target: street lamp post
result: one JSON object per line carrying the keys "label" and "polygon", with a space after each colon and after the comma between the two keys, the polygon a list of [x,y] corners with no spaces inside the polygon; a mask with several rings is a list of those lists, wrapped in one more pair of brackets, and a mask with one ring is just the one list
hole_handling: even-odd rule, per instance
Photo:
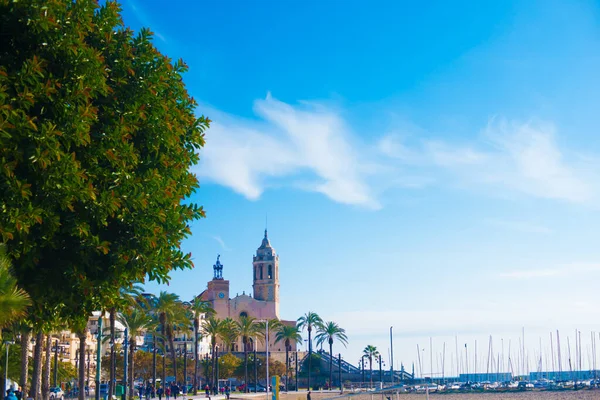
{"label": "street lamp post", "polygon": [[6,354],[5,373],[5,390],[7,390],[6,385],[7,387],[8,379],[8,364],[9,350],[9,346],[15,343],[12,341],[5,341],[4,343],[6,347]]}
{"label": "street lamp post", "polygon": [[187,343],[187,339],[184,335],[184,375],[184,384],[185,390],[184,395],[187,395]]}
{"label": "street lamp post", "polygon": [[343,391],[342,376],[342,362],[341,353],[339,353],[338,356],[338,377],[340,389],[340,393],[344,392]]}
{"label": "street lamp post", "polygon": [[[129,345],[128,340],[128,327],[126,327],[124,331],[124,347],[123,351],[124,359],[123,367],[124,365],[123,378],[123,388],[122,399],[125,400],[127,399],[128,376],[128,349]],[[133,337],[132,340],[136,340]],[[132,356],[133,358],[133,353]],[[115,375],[116,377],[116,372]]]}
{"label": "street lamp post", "polygon": [[[97,346],[96,363],[96,379],[95,400],[100,400],[101,368],[101,355],[102,333],[102,327],[103,313],[101,312],[98,318]],[[83,362],[83,360],[80,361]]]}
{"label": "street lamp post", "polygon": [[394,376],[393,357],[394,357],[393,352],[393,326],[390,326],[390,378],[392,386],[394,385]]}
{"label": "street lamp post", "polygon": [[267,400],[269,399],[269,387],[270,389],[269,381],[270,383],[269,376],[269,327],[269,323],[268,319],[263,319],[265,320],[259,320],[259,322],[265,322],[266,330],[266,386]]}
{"label": "street lamp post", "polygon": [[[258,374],[257,357],[257,353],[256,344],[257,342],[255,337],[255,342],[253,347],[254,352],[253,357],[254,355],[254,390],[255,394],[257,392],[258,380]],[[246,384],[246,388],[245,393],[249,392],[247,383]]]}
{"label": "street lamp post", "polygon": [[382,367],[384,363],[382,360],[381,355],[380,353],[378,360],[379,364],[379,368],[380,382],[381,388],[383,388],[383,380]]}
{"label": "street lamp post", "polygon": [[[209,363],[208,357],[208,353],[206,353],[204,358],[205,362],[205,384],[207,387],[208,383],[208,361]],[[210,392],[210,387],[209,390]]]}
{"label": "street lamp post", "polygon": [[56,387],[57,387],[57,382],[58,362],[58,352],[59,338],[55,338],[58,340],[56,340],[54,356],[54,363],[53,386]]}
{"label": "street lamp post", "polygon": [[215,366],[215,375],[216,387],[217,393],[214,394],[217,395],[219,394],[219,350],[218,346],[216,346],[215,361],[216,359]]}
{"label": "street lamp post", "polygon": [[87,372],[86,387],[90,388],[89,387],[90,369],[90,363],[91,353],[91,349],[88,348],[87,351]]}

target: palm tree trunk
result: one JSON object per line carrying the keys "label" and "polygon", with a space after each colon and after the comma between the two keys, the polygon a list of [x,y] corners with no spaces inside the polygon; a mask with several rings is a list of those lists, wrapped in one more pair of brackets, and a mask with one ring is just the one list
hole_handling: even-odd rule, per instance
{"label": "palm tree trunk", "polygon": [[212,348],[212,374],[213,376],[212,387],[216,387],[216,379],[218,379],[216,376],[216,359],[215,355],[216,349],[216,344],[214,344]]}
{"label": "palm tree trunk", "polygon": [[[129,395],[132,400],[134,397],[134,374],[135,370],[134,366],[135,358],[135,340],[130,341],[130,351],[129,370],[130,368],[129,375]],[[156,366],[154,361],[154,363],[154,384],[155,382],[155,368]],[[164,388],[164,384],[163,382],[163,386]]]}
{"label": "palm tree trunk", "polygon": [[49,400],[50,388],[50,379],[51,357],[51,341],[52,337],[51,334],[46,335],[45,350],[45,355],[43,372],[42,387],[42,400]]}
{"label": "palm tree trunk", "polygon": [[288,389],[289,377],[289,347],[286,343],[286,359],[285,363],[286,367],[286,379],[285,386],[286,392],[290,390]]}
{"label": "palm tree trunk", "polygon": [[[153,337],[153,348],[152,369],[152,377],[153,385],[156,389],[156,385],[157,365],[157,347],[156,349],[157,343],[156,335],[154,332]],[[164,390],[164,380],[162,383],[163,387],[163,392]]]}
{"label": "palm tree trunk", "polygon": [[[332,353],[332,345],[333,343],[330,339],[329,343],[330,349],[329,372],[329,390],[331,390],[333,386],[332,381],[332,362],[333,358]],[[340,367],[339,365],[338,367]]]}
{"label": "palm tree trunk", "polygon": [[35,345],[34,349],[33,370],[32,383],[30,396],[36,400],[41,400],[41,385],[42,363],[42,358],[43,334],[40,330],[36,335]]}
{"label": "palm tree trunk", "polygon": [[163,313],[160,317],[160,321],[161,331],[162,338],[161,339],[163,356],[162,363],[162,380],[161,385],[163,385],[163,389],[166,389],[166,349],[167,349],[165,341],[166,332],[166,328],[165,324],[166,318]]}
{"label": "palm tree trunk", "polygon": [[370,368],[370,388],[374,387],[373,386],[372,371],[372,356],[369,356]]}
{"label": "palm tree trunk", "polygon": [[166,353],[163,349],[162,364],[162,380],[161,385],[163,386],[163,390],[166,389]]}
{"label": "palm tree trunk", "polygon": [[307,390],[311,391],[310,390],[311,373],[312,367],[312,349],[311,332],[311,328],[309,325],[308,330],[309,350],[309,356],[308,365],[309,363],[308,372],[308,386]]}
{"label": "palm tree trunk", "polygon": [[175,383],[177,383],[177,376],[178,378],[177,371],[176,355],[175,351],[173,334],[171,330],[169,330],[169,339],[169,343],[173,369],[173,374],[175,378]]}
{"label": "palm tree trunk", "polygon": [[247,343],[247,339],[243,340],[244,352],[244,392],[247,393],[248,391],[248,362]]}
{"label": "palm tree trunk", "polygon": [[115,308],[111,308],[109,312],[110,336],[110,366],[108,392],[108,399],[112,399],[112,396],[114,392],[114,387],[116,378],[115,375],[116,358],[115,349],[115,329],[116,321],[115,323],[116,316],[116,312]]}
{"label": "palm tree trunk", "polygon": [[194,395],[197,395],[198,389],[198,374],[199,356],[198,349],[199,319],[196,317],[194,320],[194,381],[193,379],[194,385]]}
{"label": "palm tree trunk", "polygon": [[20,380],[19,384],[20,384],[23,397],[26,397],[28,392],[28,385],[29,351],[29,347],[31,336],[31,332],[26,327],[21,336],[21,363]]}
{"label": "palm tree trunk", "polygon": [[[87,333],[85,329],[78,334],[79,339],[80,343],[79,348],[79,360],[78,383],[79,391],[78,396],[78,400],[85,400],[85,367],[86,343]],[[99,343],[96,345],[100,346],[101,344]],[[96,390],[100,390],[97,387]]]}

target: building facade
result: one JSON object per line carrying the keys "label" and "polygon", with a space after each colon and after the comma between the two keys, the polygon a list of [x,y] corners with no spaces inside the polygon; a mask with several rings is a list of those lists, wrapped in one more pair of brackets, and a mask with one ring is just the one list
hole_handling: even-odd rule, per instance
{"label": "building facade", "polygon": [[[244,294],[230,298],[229,281],[223,278],[223,265],[218,257],[213,267],[214,273],[213,279],[207,283],[207,289],[199,295],[201,299],[211,303],[218,319],[230,318],[237,321],[243,316],[255,318],[259,320],[271,320],[276,319],[287,325],[295,325],[297,321],[285,321],[280,319],[279,294],[280,289],[279,276],[279,257],[269,241],[267,230],[265,230],[264,237],[253,258],[252,266],[253,278],[253,295]],[[283,342],[275,343],[275,332],[269,332],[269,352],[285,352],[285,346]],[[249,350],[254,350],[255,345],[258,352],[266,352],[266,341],[252,340]],[[242,339],[238,338],[237,343],[233,343],[233,351],[243,351]],[[292,343],[290,351],[296,352],[296,344]]]}

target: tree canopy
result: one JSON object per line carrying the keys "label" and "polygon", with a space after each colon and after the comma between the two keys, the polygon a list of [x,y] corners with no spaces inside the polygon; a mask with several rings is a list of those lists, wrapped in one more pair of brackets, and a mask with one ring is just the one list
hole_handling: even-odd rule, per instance
{"label": "tree canopy", "polygon": [[182,77],[187,68],[182,61],[173,62],[152,45],[152,32],[144,28],[137,34],[124,26],[117,2],[107,1],[101,7],[95,0],[35,0],[20,2],[0,0],[0,224],[0,236],[12,258],[18,284],[32,296],[35,315],[43,319],[52,313],[73,325],[84,326],[90,311],[100,308],[124,286],[147,279],[166,282],[172,269],[192,267],[191,256],[180,251],[180,242],[190,234],[189,223],[204,216],[203,208],[186,200],[199,185],[190,169],[198,160],[198,150],[204,143],[204,131],[211,121],[195,115],[196,103],[186,90]]}

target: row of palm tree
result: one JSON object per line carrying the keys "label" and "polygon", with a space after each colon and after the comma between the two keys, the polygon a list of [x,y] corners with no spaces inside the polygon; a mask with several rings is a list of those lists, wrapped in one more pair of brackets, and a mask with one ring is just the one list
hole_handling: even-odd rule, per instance
{"label": "row of palm tree", "polygon": [[[217,318],[210,304],[196,296],[191,303],[184,302],[175,294],[162,291],[150,302],[141,296],[143,290],[138,284],[121,289],[118,297],[107,306],[109,318],[108,335],[111,344],[115,344],[116,328],[116,321],[120,321],[128,328],[130,337],[134,338],[148,332],[152,332],[153,340],[153,384],[156,384],[156,354],[159,349],[165,354],[167,349],[172,362],[174,375],[178,377],[174,339],[176,333],[192,333],[194,340],[194,389],[198,388],[198,370],[200,359],[198,352],[198,342],[203,336],[211,339],[213,373],[216,373],[216,361],[217,342],[223,342],[223,351],[230,352],[237,341],[241,339],[244,355],[244,380],[248,383],[248,352],[256,340],[265,341],[265,323],[252,317],[242,316],[237,320]],[[269,326],[275,334],[275,342],[283,342],[286,350],[286,387],[289,380],[290,364],[289,352],[293,344],[302,341],[301,332],[305,329],[308,333],[309,351],[308,382],[310,387],[313,340],[313,332],[318,346],[328,342],[330,357],[329,380],[331,386],[332,376],[333,342],[338,341],[346,346],[348,340],[344,330],[333,322],[325,322],[315,312],[308,312],[292,325],[284,324],[277,320],[269,321]],[[0,336],[1,330],[27,314],[31,301],[27,294],[16,286],[16,281],[10,273],[10,263],[0,247]],[[52,329],[57,330],[64,328],[54,323],[54,327],[45,327],[46,336],[42,329],[35,329],[36,344],[34,354],[34,376],[31,382],[33,397],[37,399],[41,389],[48,389],[50,377],[44,376],[41,380],[42,354],[46,350],[46,363],[49,363]],[[19,327],[22,343],[22,368],[27,370],[28,354],[28,344],[31,337],[32,330],[29,326]],[[133,382],[135,375],[135,361],[136,341],[132,339],[129,343],[130,362],[128,374],[129,378],[130,396],[133,396]],[[109,395],[114,394],[115,370],[115,346],[110,345],[110,362]],[[21,375],[21,386],[25,388],[28,384],[27,371]],[[163,357],[162,382],[166,382],[166,357]],[[85,330],[78,332],[81,341],[85,343]],[[80,363],[80,376],[83,367],[84,363]]]}
{"label": "row of palm tree", "polygon": [[333,350],[333,344],[336,339],[345,346],[348,344],[348,339],[344,329],[334,322],[324,322],[320,316],[316,313],[310,311],[299,318],[296,325],[302,330],[306,329],[308,333],[308,348],[309,352],[308,357],[308,388],[310,388],[312,365],[312,335],[313,329],[316,329],[316,337],[317,345],[321,345],[326,342],[329,344],[329,387],[332,388]]}

